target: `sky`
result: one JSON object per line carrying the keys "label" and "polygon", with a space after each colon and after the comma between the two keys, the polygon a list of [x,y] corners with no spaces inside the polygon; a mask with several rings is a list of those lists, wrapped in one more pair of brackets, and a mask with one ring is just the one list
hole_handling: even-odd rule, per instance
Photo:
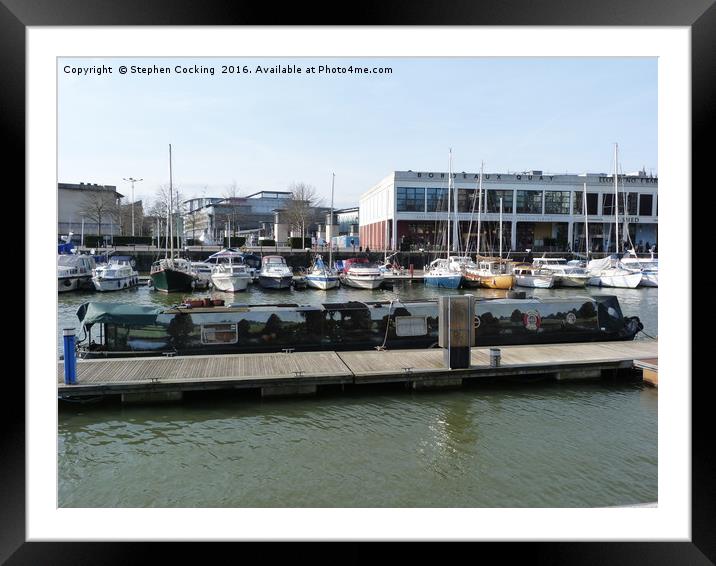
{"label": "sky", "polygon": [[[549,173],[607,173],[613,171],[613,143],[619,143],[620,169],[629,173],[643,168],[657,176],[657,58],[512,58],[500,57],[478,58],[280,58],[58,58],[58,182],[115,185],[120,193],[131,199],[130,177],[143,180],[135,184],[134,198],[151,204],[159,187],[169,183],[168,144],[172,144],[172,184],[184,197],[225,196],[231,184],[243,195],[263,190],[287,190],[293,182],[312,184],[327,207],[330,203],[331,173],[335,173],[335,208],[357,206],[359,197],[394,170],[447,171],[449,151],[452,147],[454,171],[478,172],[483,160],[486,172],[504,173],[537,169]],[[392,73],[319,72],[319,67],[390,67]],[[303,73],[258,73],[256,69],[279,66],[299,67]],[[132,72],[132,67],[169,68],[170,74]],[[214,69],[214,74],[177,72],[176,67]],[[221,73],[223,65],[243,72]],[[96,73],[102,66],[112,68],[112,73]],[[127,66],[128,73],[120,75],[119,66]]]}

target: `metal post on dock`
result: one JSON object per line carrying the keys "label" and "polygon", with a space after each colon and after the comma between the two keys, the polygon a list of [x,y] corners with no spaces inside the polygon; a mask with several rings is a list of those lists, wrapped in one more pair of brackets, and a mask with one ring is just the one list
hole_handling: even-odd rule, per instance
{"label": "metal post on dock", "polygon": [[501,359],[501,352],[500,348],[490,348],[490,367],[499,367]]}
{"label": "metal post on dock", "polygon": [[474,296],[469,295],[460,295],[444,296],[439,298],[439,345],[444,351],[444,364],[451,369],[464,369],[470,367],[471,349],[475,341],[474,318]]}
{"label": "metal post on dock", "polygon": [[67,328],[63,330],[64,356],[64,381],[66,385],[76,384],[76,360],[75,337],[75,330],[72,328]]}

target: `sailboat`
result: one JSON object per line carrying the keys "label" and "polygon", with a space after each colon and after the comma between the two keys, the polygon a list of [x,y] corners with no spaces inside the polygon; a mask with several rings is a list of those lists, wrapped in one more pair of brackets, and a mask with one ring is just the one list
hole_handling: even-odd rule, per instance
{"label": "sailboat", "polygon": [[448,205],[447,226],[446,235],[447,239],[446,254],[446,258],[439,258],[430,263],[429,267],[424,276],[424,282],[427,287],[434,287],[454,289],[459,288],[462,281],[463,276],[461,271],[456,270],[456,264],[450,262],[450,228],[452,177],[452,152],[450,149],[449,164],[448,191],[447,192]]}
{"label": "sailboat", "polygon": [[335,173],[332,174],[330,215],[331,237],[328,242],[329,248],[329,260],[327,266],[320,255],[317,255],[308,273],[305,277],[306,284],[311,287],[321,290],[339,287],[339,277],[337,272],[332,266],[332,247],[333,207],[334,189]]}
{"label": "sailboat", "polygon": [[615,200],[615,248],[616,254],[602,259],[589,261],[587,265],[587,270],[590,277],[588,285],[621,288],[635,288],[640,284],[642,277],[641,270],[629,269],[625,267],[618,258],[619,248],[618,203],[618,144],[615,143],[615,152],[614,157],[615,161],[614,176]]}
{"label": "sailboat", "polygon": [[165,248],[165,258],[153,263],[150,270],[150,275],[154,288],[163,292],[190,292],[194,288],[196,276],[189,261],[181,258],[174,258],[173,233],[172,225],[173,199],[172,170],[171,145],[169,143],[169,205],[167,211],[167,237],[169,241],[170,253],[168,257]]}
{"label": "sailboat", "polygon": [[[478,209],[478,221],[476,245],[476,264],[466,266],[464,276],[464,280],[470,282],[469,286],[476,286],[493,289],[509,290],[515,287],[516,281],[515,275],[512,271],[512,263],[501,259],[501,251],[499,258],[486,257],[480,258],[480,248],[481,217],[482,199],[482,181],[484,164],[481,164],[480,177],[478,195],[479,202]],[[500,250],[501,250],[502,234],[502,223],[500,219]],[[502,202],[500,198],[500,218],[501,220]]]}

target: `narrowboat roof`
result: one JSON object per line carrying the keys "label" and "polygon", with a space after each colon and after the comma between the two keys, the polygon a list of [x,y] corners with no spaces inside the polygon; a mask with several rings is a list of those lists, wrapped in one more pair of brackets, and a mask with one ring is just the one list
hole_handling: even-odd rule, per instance
{"label": "narrowboat roof", "polygon": [[132,325],[150,325],[155,323],[157,316],[164,312],[164,307],[154,307],[129,304],[113,303],[89,302],[79,306],[76,312],[77,317],[84,326],[91,326],[97,323],[109,323]]}

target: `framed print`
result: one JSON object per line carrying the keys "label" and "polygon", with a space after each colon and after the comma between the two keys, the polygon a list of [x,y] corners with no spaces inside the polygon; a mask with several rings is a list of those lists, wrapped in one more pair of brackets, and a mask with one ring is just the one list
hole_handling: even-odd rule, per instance
{"label": "framed print", "polygon": [[[174,551],[147,541],[345,542],[354,561],[374,553],[373,541],[493,542],[502,554],[560,563],[713,562],[713,458],[705,425],[706,379],[692,379],[692,255],[706,225],[690,217],[707,160],[691,160],[711,132],[716,11],[710,0],[682,5],[595,4],[460,7],[396,2],[362,7],[353,21],[317,21],[319,10],[304,7],[270,15],[264,8],[120,3],[108,6],[2,0],[0,19],[5,88],[0,89],[10,168],[25,191],[25,381],[6,379],[14,412],[4,434],[3,526],[0,556],[9,563],[125,562],[138,554]],[[431,267],[469,250],[475,233],[477,258],[505,256],[523,264],[536,257],[607,258],[611,251],[660,258],[667,274],[660,302],[657,289],[528,290],[539,303],[584,299],[595,307],[551,312],[546,306],[468,318],[480,341],[500,319],[511,339],[578,327],[593,342],[603,343],[606,317],[635,320],[636,346],[661,342],[662,382],[657,389],[616,380],[595,383],[558,381],[545,385],[511,382],[432,391],[408,353],[390,363],[401,385],[384,386],[389,371],[372,360],[420,346],[426,357],[440,352],[438,313],[444,290],[429,290]],[[95,262],[84,281],[88,290],[46,288],[43,266],[52,265],[52,241],[75,246]],[[120,367],[117,380],[71,396],[63,386],[73,384],[61,330],[72,327],[82,353],[81,367]],[[254,382],[244,390],[222,372],[229,355]],[[244,287],[220,288],[221,273],[239,277],[227,255],[239,254]],[[463,290],[490,299],[527,300],[513,284],[504,292]],[[482,345],[502,349],[502,371],[510,364],[509,349],[546,345],[528,341]],[[181,270],[191,273],[186,288],[169,288]],[[178,387],[190,365],[202,378]],[[98,409],[89,403],[110,391],[117,396]],[[367,279],[394,277],[378,291]],[[206,287],[200,288],[199,263],[206,263]],[[484,357],[485,368],[500,367],[499,358]],[[358,256],[377,273],[361,273]],[[47,388],[53,370],[58,389]],[[519,277],[536,275],[523,265]]]}

